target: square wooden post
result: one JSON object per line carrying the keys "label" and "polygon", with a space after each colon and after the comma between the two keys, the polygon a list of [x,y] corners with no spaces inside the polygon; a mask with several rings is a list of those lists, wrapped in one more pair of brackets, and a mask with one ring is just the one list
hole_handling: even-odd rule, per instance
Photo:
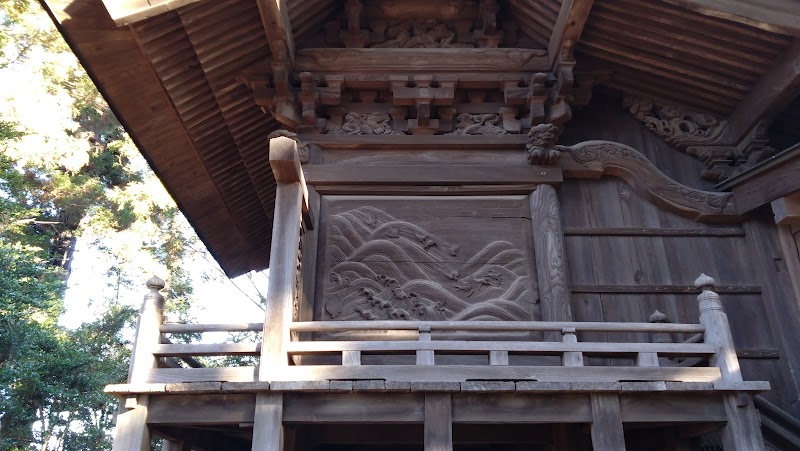
{"label": "square wooden post", "polygon": [[[741,382],[742,378],[738,360],[727,316],[723,309],[719,295],[713,291],[715,284],[714,279],[702,273],[695,282],[695,286],[702,290],[698,298],[700,314],[700,323],[705,326],[705,341],[715,347],[715,353],[710,360],[711,365],[719,367],[723,381],[732,383]],[[733,393],[724,395],[724,403],[728,422],[723,432],[723,443],[726,451],[761,451],[765,449],[760,429],[760,422],[757,411],[753,405],[752,396],[747,393]]]}
{"label": "square wooden post", "polygon": [[593,450],[612,451],[626,451],[623,425],[621,417],[619,398],[617,394],[596,393],[591,395],[592,420],[591,431]]}
{"label": "square wooden post", "polygon": [[[288,366],[289,362],[285,350],[286,343],[291,339],[290,328],[296,293],[296,276],[303,208],[308,198],[299,159],[296,142],[286,137],[278,137],[270,140],[269,148],[270,162],[277,185],[270,259],[270,271],[258,377],[261,382],[276,379]],[[284,447],[284,436],[282,420],[283,410],[283,395],[279,393],[257,393],[254,419],[252,451],[282,451]]]}
{"label": "square wooden post", "polygon": [[448,393],[427,393],[425,396],[424,429],[424,451],[453,451],[452,434],[452,412],[451,395]]}

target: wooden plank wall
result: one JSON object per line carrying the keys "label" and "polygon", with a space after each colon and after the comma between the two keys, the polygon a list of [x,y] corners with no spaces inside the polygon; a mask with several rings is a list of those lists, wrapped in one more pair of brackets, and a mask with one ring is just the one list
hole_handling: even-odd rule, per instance
{"label": "wooden plank wall", "polygon": [[[750,218],[743,224],[704,225],[659,209],[642,198],[625,182],[617,178],[605,177],[599,180],[566,180],[559,191],[573,294],[572,305],[575,319],[581,321],[646,321],[656,308],[674,322],[698,322],[696,294],[687,290],[702,271],[715,278],[729,317],[745,378],[752,380],[769,380],[774,389],[764,396],[796,416],[800,416],[798,396],[800,353],[799,313],[777,234],[768,212],[761,212],[764,219]],[[672,148],[623,110],[618,92],[597,89],[591,105],[576,114],[561,140],[564,145],[592,139],[605,139],[630,145],[644,154],[669,176],[689,186],[704,189],[714,189],[699,176],[705,164]],[[689,337],[675,336],[676,341]]]}
{"label": "wooden plank wall", "polygon": [[[657,308],[673,322],[697,322],[699,313],[695,294],[690,288],[695,278],[703,271],[716,279],[729,317],[744,376],[748,380],[769,380],[773,388],[765,397],[788,411],[795,411],[798,391],[790,368],[796,368],[798,335],[781,312],[780,305],[792,291],[785,274],[770,256],[779,255],[773,226],[754,220],[742,225],[703,225],[660,210],[640,197],[627,183],[619,179],[607,177],[599,180],[568,180],[559,189],[572,290],[572,307],[576,321],[646,321]],[[646,336],[632,334],[627,339],[648,340]],[[674,335],[673,341],[682,341],[689,337]],[[613,362],[594,361],[589,364],[605,364]]]}

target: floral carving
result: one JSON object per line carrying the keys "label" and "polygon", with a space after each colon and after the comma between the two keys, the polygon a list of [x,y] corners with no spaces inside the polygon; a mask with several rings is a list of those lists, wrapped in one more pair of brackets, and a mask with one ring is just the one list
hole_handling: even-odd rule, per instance
{"label": "floral carving", "polygon": [[330,134],[353,135],[399,135],[404,133],[393,130],[390,124],[390,115],[383,113],[348,113],[345,117],[345,122],[339,129],[327,130]]}
{"label": "floral carving", "polygon": [[389,26],[386,35],[388,39],[384,42],[370,45],[375,48],[474,48],[473,44],[452,42],[455,40],[455,32],[450,29],[447,25],[439,21],[431,19],[424,20],[406,20]]}
{"label": "floral carving", "polygon": [[509,133],[502,127],[497,125],[501,118],[498,114],[476,114],[462,113],[457,118],[459,122],[456,126],[456,130],[447,134],[449,135],[503,135]]}
{"label": "floral carving", "polygon": [[556,164],[561,153],[556,146],[557,141],[560,133],[559,128],[553,124],[546,123],[537,125],[531,128],[528,134],[528,142],[526,145],[526,151],[529,164],[540,165],[549,165]]}

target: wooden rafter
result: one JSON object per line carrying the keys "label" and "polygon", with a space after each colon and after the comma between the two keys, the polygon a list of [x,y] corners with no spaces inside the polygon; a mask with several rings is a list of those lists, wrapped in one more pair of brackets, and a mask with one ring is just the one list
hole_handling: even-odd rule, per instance
{"label": "wooden rafter", "polygon": [[257,2],[265,32],[268,39],[273,61],[278,61],[288,63],[293,66],[295,51],[293,33],[289,18],[287,3],[285,0],[257,0]]}
{"label": "wooden rafter", "polygon": [[593,0],[565,0],[562,4],[548,47],[548,54],[550,58],[551,67],[558,61],[562,52],[566,48],[572,50],[580,38],[593,3]]}
{"label": "wooden rafter", "polygon": [[176,9],[199,1],[201,0],[103,0],[103,3],[116,25],[120,26],[135,23]]}
{"label": "wooden rafter", "polygon": [[680,6],[708,16],[720,18],[748,25],[772,32],[800,36],[800,2],[793,0],[662,0],[668,3]]}
{"label": "wooden rafter", "polygon": [[777,60],[776,64],[764,75],[758,83],[737,106],[729,118],[730,130],[729,138],[732,143],[737,143],[762,119],[778,113],[788,105],[800,91],[800,39],[797,39]]}

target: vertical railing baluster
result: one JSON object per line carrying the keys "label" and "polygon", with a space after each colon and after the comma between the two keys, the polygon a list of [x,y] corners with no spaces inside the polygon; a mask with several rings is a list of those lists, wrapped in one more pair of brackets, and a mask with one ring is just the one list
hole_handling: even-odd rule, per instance
{"label": "vertical railing baluster", "polygon": [[[416,350],[416,365],[435,365],[434,356],[434,350]],[[419,330],[419,342],[431,342],[431,330],[430,326],[420,326],[418,330]]]}
{"label": "vertical railing baluster", "polygon": [[145,383],[152,369],[157,368],[157,359],[153,354],[155,348],[161,341],[160,327],[163,322],[163,311],[165,299],[160,292],[165,286],[165,281],[155,276],[147,280],[146,285],[149,291],[144,298],[137,323],[136,336],[131,356],[131,361],[129,369],[129,383]]}
{"label": "vertical railing baluster", "polygon": [[[636,357],[636,366],[643,367],[659,367],[661,364],[658,354],[654,352],[639,352]],[[668,343],[672,342],[670,334],[661,332],[654,332],[651,337],[651,341],[654,343]],[[667,323],[668,321],[666,315],[657,310],[649,317],[650,324]]]}
{"label": "vertical railing baluster", "polygon": [[[581,352],[571,351],[567,351],[562,354],[562,365],[566,367],[579,367],[584,365],[583,355]],[[562,343],[578,343],[575,327],[565,327],[561,329],[562,339]]]}

